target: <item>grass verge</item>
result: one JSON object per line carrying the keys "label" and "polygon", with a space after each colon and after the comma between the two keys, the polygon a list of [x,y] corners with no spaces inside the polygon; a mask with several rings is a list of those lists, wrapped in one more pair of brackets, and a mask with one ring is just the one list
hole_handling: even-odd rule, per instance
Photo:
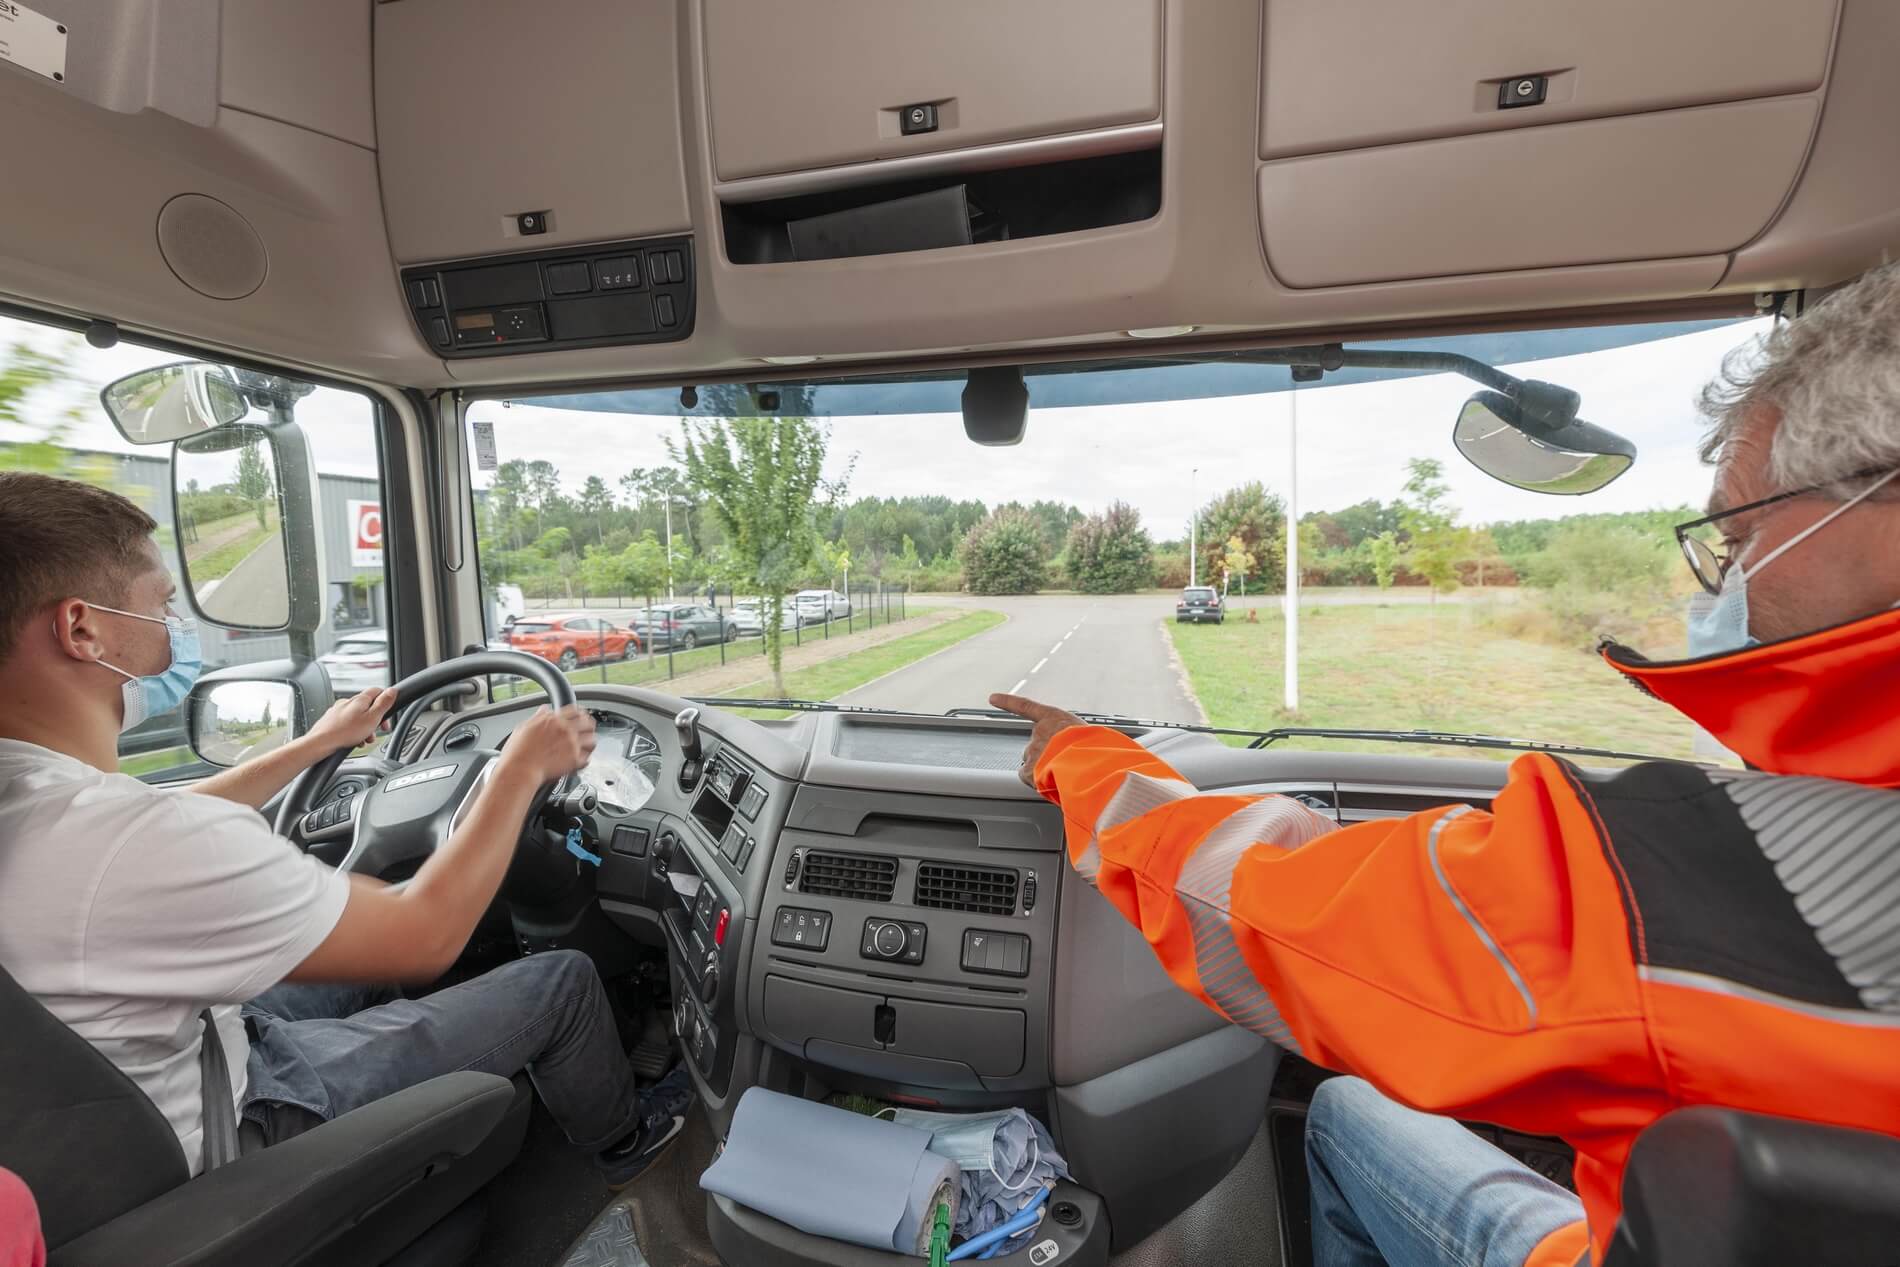
{"label": "grass verge", "polygon": [[[223,579],[253,552],[276,535],[279,530],[275,511],[268,513],[266,526],[251,528],[200,554],[194,553],[191,547],[187,547],[187,560],[193,584],[200,587],[210,581]],[[255,524],[254,516],[247,515],[242,517]]]}
{"label": "grass verge", "polygon": [[[1279,611],[1262,606],[1258,623],[1166,626],[1197,694],[1213,725],[1259,729],[1282,725],[1445,730],[1535,739],[1683,758],[1693,757],[1694,726],[1673,709],[1636,691],[1592,654],[1511,636],[1490,624],[1484,611],[1473,605],[1302,606],[1300,628],[1300,710],[1291,714],[1283,708],[1284,627]],[[1404,745],[1412,753],[1511,759],[1509,751]],[[1397,745],[1317,739],[1310,744],[1334,750],[1395,751]]]}
{"label": "grass verge", "polygon": [[[910,635],[785,675],[788,698],[827,701],[1002,623],[1006,618],[1000,611],[976,610]],[[733,694],[748,698],[769,698],[774,694],[769,679],[743,688]],[[790,715],[780,710],[746,710],[761,719]]]}

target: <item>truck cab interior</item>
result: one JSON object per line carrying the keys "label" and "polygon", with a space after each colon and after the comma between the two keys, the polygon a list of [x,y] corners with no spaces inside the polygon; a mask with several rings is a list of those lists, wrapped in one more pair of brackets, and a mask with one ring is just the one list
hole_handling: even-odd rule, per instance
{"label": "truck cab interior", "polygon": [[[1402,364],[1376,351],[1659,323],[1786,317],[1900,251],[1900,7],[1880,0],[1602,0],[1592,6],[1276,0],[832,0],[818,7],[733,0],[35,0],[0,5],[0,312],[139,371],[177,361],[219,368],[146,384],[113,415],[151,442],[114,468],[170,506],[234,457],[225,433],[264,443],[284,584],[182,585],[209,632],[249,649],[212,684],[283,691],[275,717],[306,725],[333,697],[317,658],[356,628],[380,637],[403,716],[379,751],[320,766],[266,810],[281,833],[331,864],[394,881],[413,873],[539,694],[494,687],[511,674],[593,711],[612,767],[566,796],[594,862],[526,844],[465,966],[556,947],[584,949],[612,985],[637,1062],[689,1064],[698,1100],[684,1145],[619,1197],[576,1169],[523,1082],[453,1074],[191,1179],[151,1103],[9,980],[0,984],[0,1160],[35,1190],[53,1263],[895,1264],[903,1257],[819,1238],[698,1186],[749,1088],[965,1110],[1023,1107],[1046,1125],[1070,1165],[1038,1238],[999,1262],[1307,1264],[1301,1113],[1322,1072],[1177,990],[1140,938],[1066,863],[1061,814],[1017,781],[1027,727],[1006,717],[804,707],[766,716],[607,679],[606,654],[567,675],[508,652],[480,566],[474,482],[493,439],[470,416],[528,399],[696,417],[767,414],[832,393],[838,413],[905,414],[878,393],[922,393],[961,413],[970,443],[1009,444],[1081,373],[1164,394],[1170,368],[1291,369],[1294,380]],[[1667,1120],[1638,1145],[1612,1265],[1874,1263],[1853,1246],[1894,1243],[1900,1144],[1809,1125],[1701,1110]],[[1289,793],[1346,823],[1495,795],[1504,767],[1489,760],[1243,746],[1120,718],[1198,787]],[[213,769],[226,736],[202,710],[125,751],[195,750],[153,776],[184,783]],[[1541,387],[1472,363],[1520,432],[1549,420]],[[1615,438],[1575,419],[1557,417],[1582,461],[1629,465]],[[1562,1180],[1564,1145],[1491,1131],[1506,1149]],[[312,455],[343,434],[368,459],[351,484]],[[408,769],[429,773],[426,813],[386,792]],[[373,548],[382,584],[316,563]]]}

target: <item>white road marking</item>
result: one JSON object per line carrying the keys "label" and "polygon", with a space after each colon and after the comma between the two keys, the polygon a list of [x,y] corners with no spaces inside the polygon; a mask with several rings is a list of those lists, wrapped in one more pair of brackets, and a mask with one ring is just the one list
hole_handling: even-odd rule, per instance
{"label": "white road marking", "polygon": [[1052,656],[1060,650],[1063,641],[1058,641],[1058,643],[1053,646],[1048,654]]}
{"label": "white road marking", "polygon": [[1032,668],[1031,673],[1032,676],[1039,671],[1048,662],[1048,657],[1044,657],[1037,665]]}
{"label": "white road marking", "polygon": [[1026,686],[1028,678],[1020,680],[1010,689],[1009,694],[1018,694]]}

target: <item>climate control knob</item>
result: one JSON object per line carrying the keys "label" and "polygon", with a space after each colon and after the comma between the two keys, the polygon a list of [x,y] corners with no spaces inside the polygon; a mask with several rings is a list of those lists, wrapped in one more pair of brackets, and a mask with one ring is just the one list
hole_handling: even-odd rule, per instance
{"label": "climate control knob", "polygon": [[708,956],[698,984],[698,992],[701,1002],[710,1007],[716,1002],[719,990],[719,968],[717,952],[710,952]]}
{"label": "climate control knob", "polygon": [[874,929],[872,939],[873,948],[881,958],[894,959],[901,957],[907,946],[907,933],[901,925],[894,922],[883,922]]}

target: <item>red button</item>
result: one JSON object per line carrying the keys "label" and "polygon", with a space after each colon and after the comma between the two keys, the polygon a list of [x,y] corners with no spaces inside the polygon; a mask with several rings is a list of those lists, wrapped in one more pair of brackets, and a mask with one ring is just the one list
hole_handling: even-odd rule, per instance
{"label": "red button", "polygon": [[722,908],[717,915],[713,929],[713,941],[715,946],[722,947],[727,933],[729,922],[729,909]]}

